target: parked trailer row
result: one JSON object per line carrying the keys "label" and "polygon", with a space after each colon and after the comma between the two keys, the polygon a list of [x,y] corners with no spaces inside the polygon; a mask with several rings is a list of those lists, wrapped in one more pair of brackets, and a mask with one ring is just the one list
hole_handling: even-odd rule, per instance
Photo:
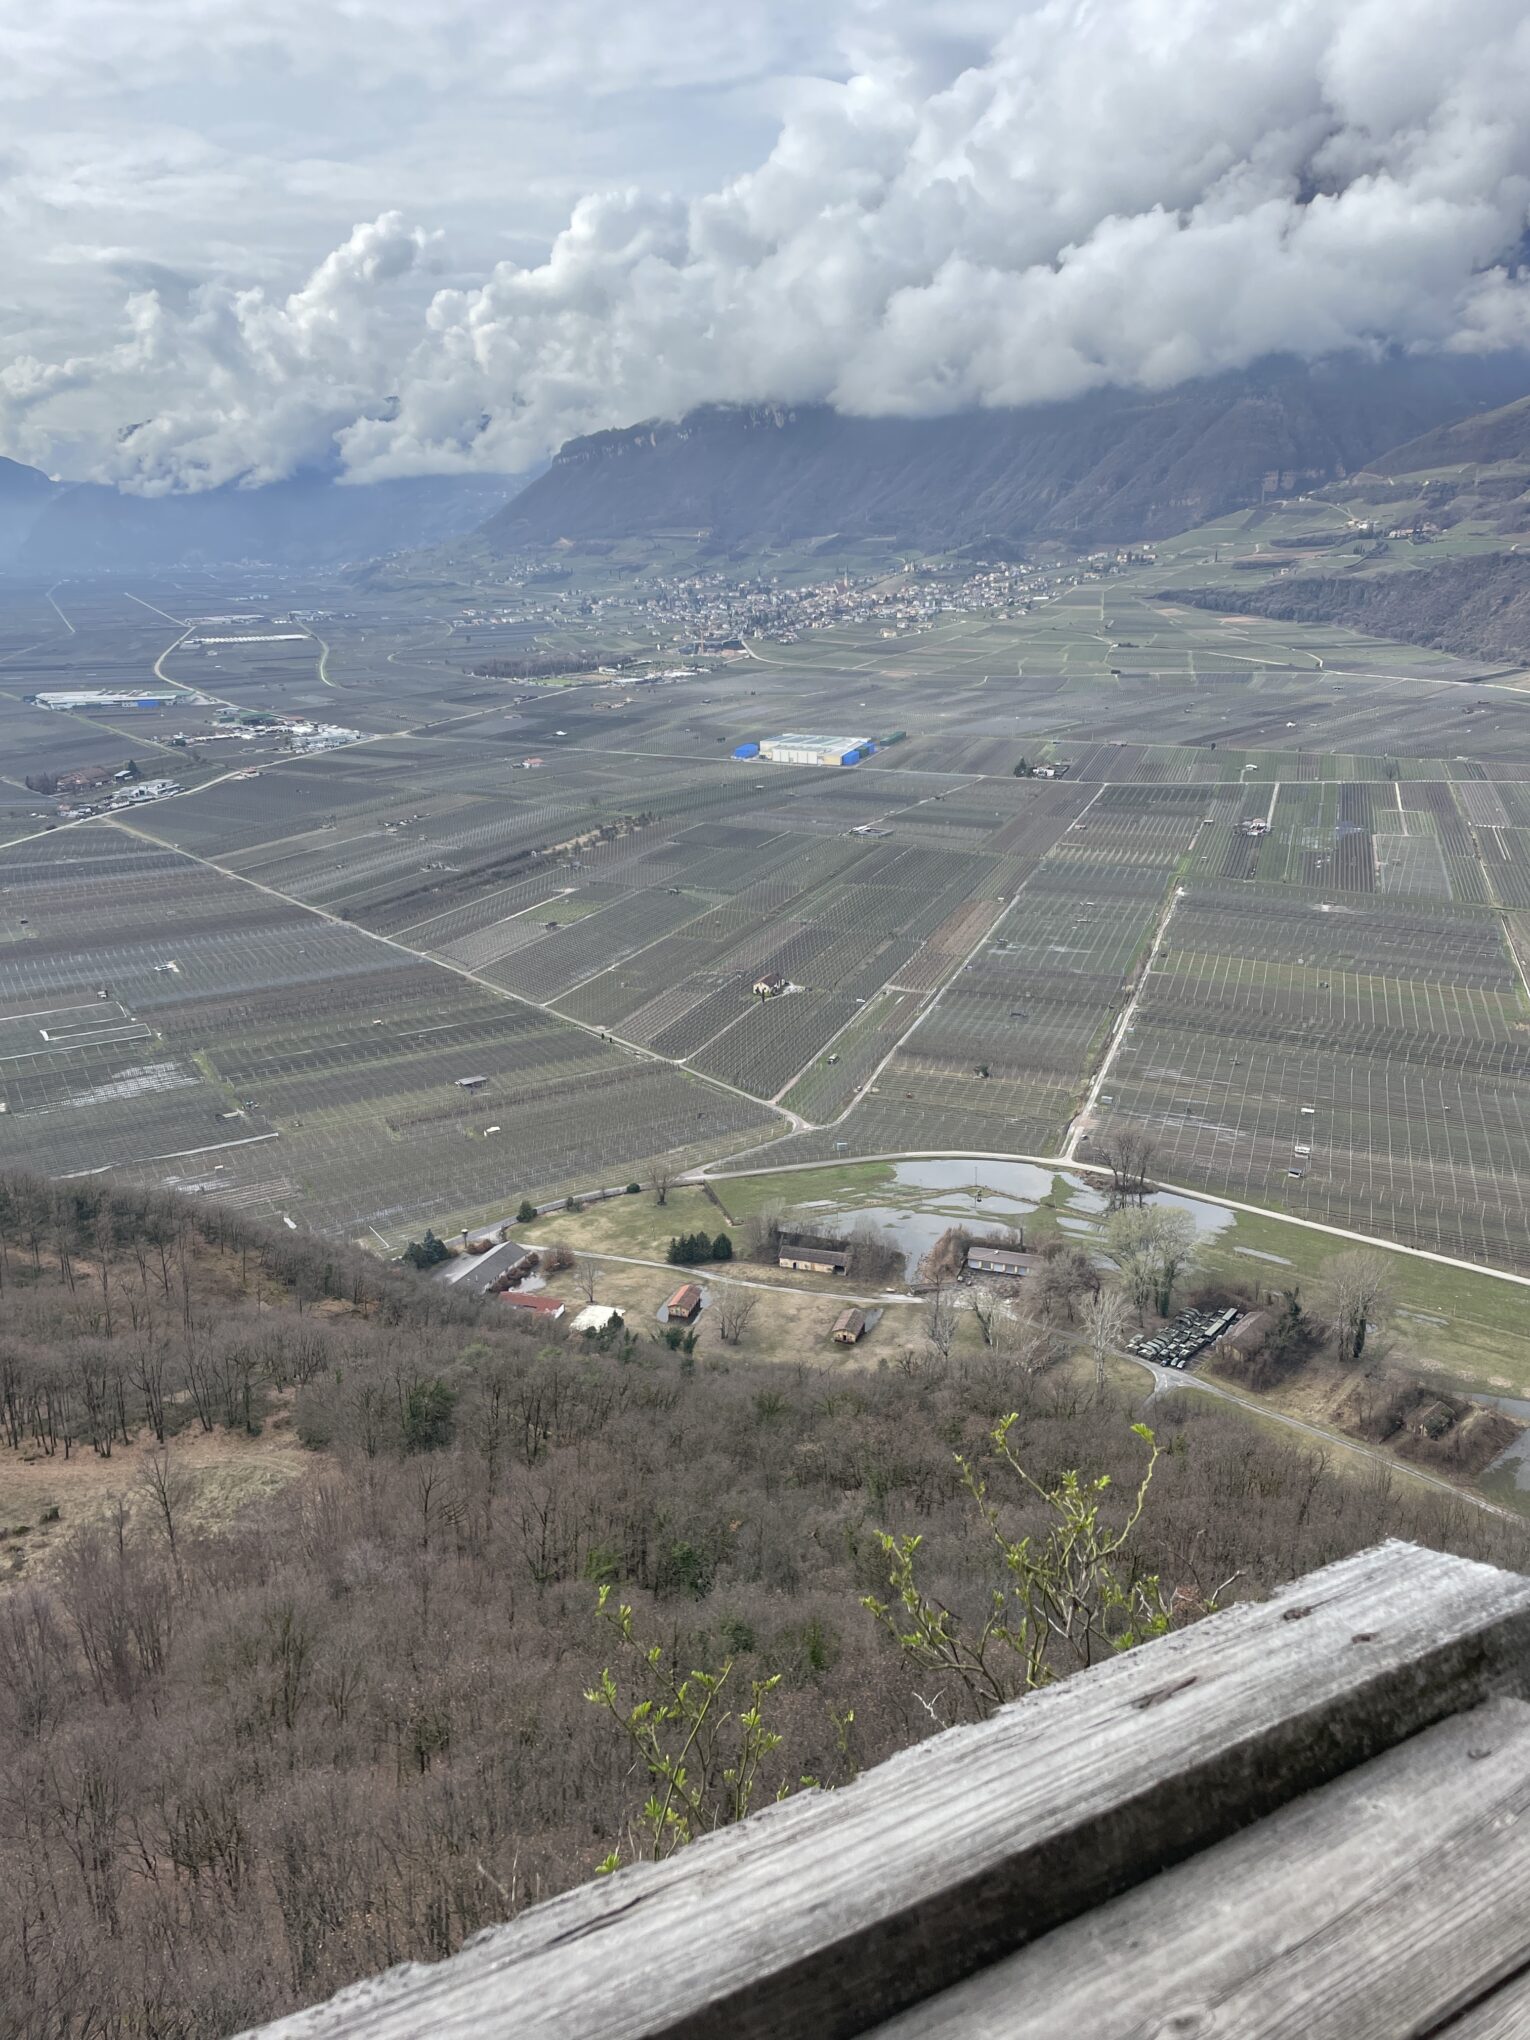
{"label": "parked trailer row", "polygon": [[1219,1311],[1187,1310],[1157,1335],[1139,1334],[1128,1342],[1129,1350],[1141,1357],[1168,1367],[1183,1369],[1197,1354],[1232,1330],[1242,1313],[1230,1308]]}

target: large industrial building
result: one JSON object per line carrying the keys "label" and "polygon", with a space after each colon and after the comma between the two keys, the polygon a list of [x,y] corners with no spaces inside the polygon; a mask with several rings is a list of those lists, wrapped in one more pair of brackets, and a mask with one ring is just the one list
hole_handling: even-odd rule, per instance
{"label": "large industrial building", "polygon": [[148,693],[136,691],[89,689],[69,691],[44,691],[25,697],[27,701],[46,709],[67,711],[89,709],[161,709],[177,704],[200,703],[204,697],[182,691],[162,693]]}
{"label": "large industrial building", "polygon": [[[853,766],[876,750],[875,740],[865,737],[836,736],[805,733],[786,733],[764,740],[758,746],[758,755],[773,762],[818,766]],[[753,748],[741,746],[735,752],[735,757],[753,755]]]}

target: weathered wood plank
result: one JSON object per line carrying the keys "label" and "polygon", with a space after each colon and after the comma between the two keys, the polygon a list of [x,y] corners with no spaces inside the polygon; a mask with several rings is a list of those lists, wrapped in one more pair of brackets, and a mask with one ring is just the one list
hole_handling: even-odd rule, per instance
{"label": "weathered wood plank", "polygon": [[875,2040],[1053,2040],[1060,2034],[1088,2035],[1090,2040],[1143,2040],[1143,2036],[1215,2034],[1218,2040],[1405,2040],[1437,2032],[1439,2024],[1530,1958],[1530,1705],[1501,1699],[1428,1730],[1192,1860],[1056,1931],[1040,1942],[876,2029]]}
{"label": "weathered wood plank", "polygon": [[1530,1675],[1530,1580],[1403,1544],[1388,1544],[1312,1575],[1265,1603],[1235,1609],[907,1752],[834,1795],[803,1797],[658,1865],[590,1884],[480,1937],[445,1965],[400,1968],[263,2030],[268,2040],[411,2040],[424,2032],[449,2040],[561,2040],[598,2032],[604,2040],[849,2036],[949,1986],[1423,1728],[1496,1692],[1523,1692]]}
{"label": "weathered wood plank", "polygon": [[1530,1970],[1507,1981],[1476,2006],[1438,2029],[1438,2040],[1525,2040],[1530,2033]]}

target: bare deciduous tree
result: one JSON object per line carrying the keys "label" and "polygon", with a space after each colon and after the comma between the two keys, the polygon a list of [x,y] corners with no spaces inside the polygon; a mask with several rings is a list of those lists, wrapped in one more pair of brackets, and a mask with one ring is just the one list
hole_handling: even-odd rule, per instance
{"label": "bare deciduous tree", "polygon": [[759,1292],[738,1283],[727,1282],[719,1284],[715,1309],[719,1336],[725,1344],[737,1346],[755,1316],[759,1303]]}
{"label": "bare deciduous tree", "polygon": [[958,1318],[957,1300],[948,1284],[943,1280],[937,1280],[932,1292],[925,1324],[926,1337],[930,1346],[942,1361],[948,1360],[956,1334]]}
{"label": "bare deciduous tree", "polygon": [[1392,1267],[1385,1255],[1362,1247],[1341,1252],[1326,1263],[1322,1270],[1329,1312],[1333,1322],[1340,1360],[1353,1364],[1360,1361],[1369,1331],[1383,1322],[1391,1309]]}
{"label": "bare deciduous tree", "polygon": [[146,1456],[139,1475],[139,1482],[152,1507],[162,1522],[173,1562],[179,1572],[178,1529],[182,1516],[194,1493],[195,1484],[190,1474],[168,1448],[160,1446]]}
{"label": "bare deciduous tree", "polygon": [[1003,1312],[1003,1300],[997,1292],[982,1285],[971,1288],[965,1299],[966,1306],[978,1328],[984,1347],[993,1346],[996,1322]]}
{"label": "bare deciduous tree", "polygon": [[1111,1215],[1105,1227],[1105,1250],[1120,1270],[1133,1306],[1140,1317],[1150,1304],[1165,1318],[1172,1310],[1175,1285],[1192,1258],[1196,1235],[1194,1222],[1188,1213],[1171,1205],[1126,1208]]}
{"label": "bare deciduous tree", "polygon": [[[729,1365],[685,1375],[666,1348],[567,1339],[566,1325],[252,1218],[239,1208],[86,1177],[52,1184],[0,1174],[0,1241],[8,1257],[0,1338],[0,1455],[36,1457],[51,1507],[7,1547],[8,1597],[0,1597],[0,1877],[0,1996],[28,2034],[216,2033],[270,2019],[399,1960],[441,1959],[480,1929],[577,1882],[643,1824],[655,1775],[616,1756],[610,1720],[588,1704],[592,1602],[608,1580],[678,1678],[740,1658],[719,1705],[746,1704],[762,1658],[779,1670],[781,1749],[759,1750],[761,1800],[814,1772],[833,1786],[976,1704],[962,1697],[989,1610],[1043,1642],[1048,1674],[1122,1641],[1122,1622],[1199,1614],[1240,1568],[1255,1594],[1390,1533],[1509,1565],[1523,1560],[1513,1524],[1438,1489],[1372,1472],[1329,1478],[1309,1450],[1209,1399],[1170,1396],[1162,1407],[1163,1480],[1123,1549],[1103,1632],[1078,1628],[1077,1572],[1059,1604],[1042,1573],[1116,1536],[1144,1470],[1114,1378],[1095,1395],[1083,1330],[1035,1273],[995,1295],[987,1347],[967,1325],[969,1283],[942,1292],[958,1328],[949,1363],[923,1333],[927,1299],[888,1310],[869,1366],[843,1367],[826,1343],[796,1367],[763,1361],[764,1335],[711,1349]],[[911,1608],[886,1587],[900,1642],[926,1617],[936,1660],[888,1649],[855,1597],[879,1585],[869,1527],[918,1546]],[[254,1416],[285,1426],[308,1449],[302,1478],[272,1483],[284,1460],[242,1435]],[[953,1455],[987,1435],[1001,1457],[972,1462],[1000,1519],[952,1494]],[[1375,1331],[1366,1336],[1355,1401],[1383,1419],[1401,1378],[1377,1373]],[[163,1496],[139,1472],[160,1416],[169,1442]],[[1000,1700],[1029,1682],[1023,1659],[989,1651]],[[623,1640],[619,1692],[630,1707],[651,1696]],[[718,1276],[712,1302],[757,1293],[762,1327],[775,1299]],[[210,1486],[185,1506],[178,1476],[206,1461]],[[1011,1441],[1022,1477],[991,1434],[1018,1408]],[[1143,1611],[1138,1590],[1156,1575],[1164,1589]]]}
{"label": "bare deciduous tree", "polygon": [[778,1258],[783,1220],[783,1207],[778,1203],[771,1203],[745,1215],[741,1226],[741,1249],[744,1256],[751,1261],[774,1264]]}
{"label": "bare deciduous tree", "polygon": [[1048,1319],[1074,1320],[1081,1297],[1087,1297],[1099,1287],[1100,1276],[1088,1254],[1077,1246],[1065,1244],[1045,1255],[1025,1285],[1039,1315]]}
{"label": "bare deciduous tree", "polygon": [[1145,1132],[1125,1126],[1112,1130],[1094,1145],[1094,1151],[1111,1172],[1113,1193],[1116,1197],[1141,1199],[1146,1193],[1149,1177],[1157,1158],[1157,1143]]}
{"label": "bare deciduous tree", "polygon": [[667,1205],[667,1199],[673,1180],[673,1172],[670,1163],[664,1162],[655,1166],[650,1179],[655,1203],[661,1207]]}
{"label": "bare deciduous tree", "polygon": [[1022,1292],[1021,1298],[1004,1298],[992,1322],[992,1348],[1011,1378],[1016,1373],[1034,1379],[1046,1372],[1059,1357],[1059,1341],[1052,1328],[1029,1308]]}
{"label": "bare deciduous tree", "polygon": [[575,1286],[588,1303],[595,1302],[600,1280],[600,1271],[597,1263],[587,1256],[577,1256],[573,1264],[571,1278]]}
{"label": "bare deciduous tree", "polygon": [[1123,1342],[1130,1314],[1127,1298],[1116,1286],[1103,1285],[1082,1304],[1080,1321],[1094,1365],[1096,1396],[1103,1398],[1106,1391],[1106,1365],[1109,1355]]}

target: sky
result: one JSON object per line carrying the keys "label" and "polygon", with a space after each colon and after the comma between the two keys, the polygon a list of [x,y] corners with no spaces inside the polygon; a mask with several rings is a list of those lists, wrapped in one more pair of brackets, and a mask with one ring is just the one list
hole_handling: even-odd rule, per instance
{"label": "sky", "polygon": [[1051,401],[1111,383],[1158,389],[1278,352],[1494,350],[1530,339],[1530,13],[1521,0],[694,0],[49,0],[0,0],[0,452],[56,473],[156,493],[271,480],[322,463],[357,483],[418,473],[522,472],[574,435],[721,402],[827,403],[857,415],[912,415]]}

